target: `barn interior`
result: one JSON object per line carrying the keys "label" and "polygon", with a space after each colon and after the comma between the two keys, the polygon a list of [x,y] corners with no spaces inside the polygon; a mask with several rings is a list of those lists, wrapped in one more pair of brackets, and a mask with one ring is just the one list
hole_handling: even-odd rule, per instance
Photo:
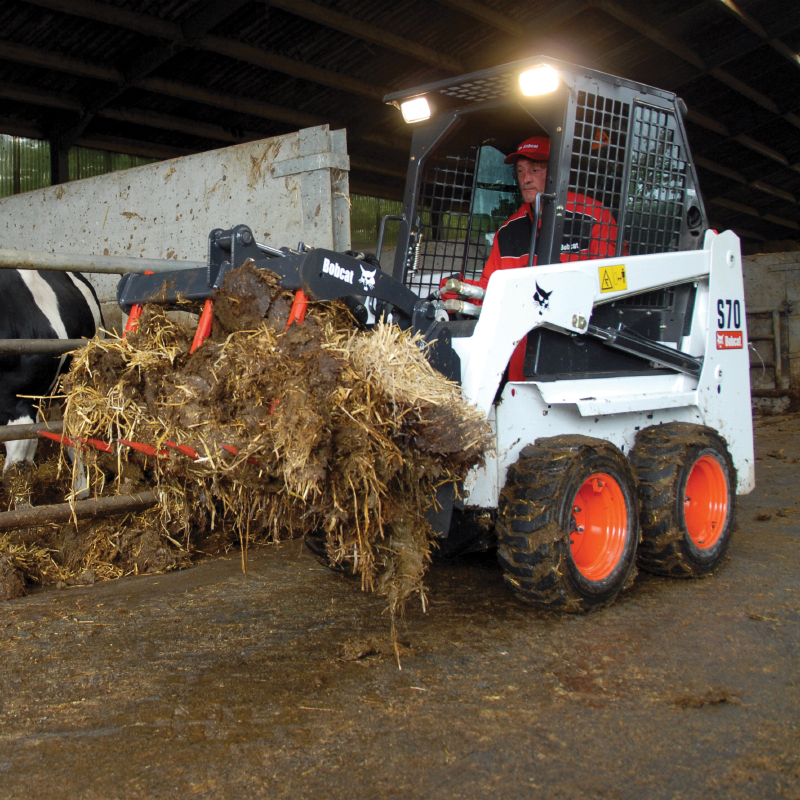
{"label": "barn interior", "polygon": [[[452,396],[449,415],[431,405],[412,436],[396,420],[417,412],[417,394],[431,376],[394,340],[382,344],[400,366],[393,372],[366,368],[359,395],[336,308],[281,349],[297,296],[251,276],[243,294],[225,295],[237,324],[216,333],[189,364],[202,303],[164,317],[148,308],[146,333],[83,349],[75,387],[91,398],[85,407],[47,408],[55,438],[41,441],[36,473],[6,480],[0,490],[0,797],[45,790],[81,798],[416,797],[800,798],[800,692],[795,672],[800,645],[800,502],[800,125],[800,2],[793,0],[257,0],[3,0],[0,8],[0,266],[14,269],[12,249],[68,258],[74,254],[204,267],[211,225],[248,222],[248,208],[261,202],[256,238],[273,247],[304,241],[334,250],[375,250],[383,217],[401,212],[413,129],[386,96],[539,54],[677,93],[687,106],[683,119],[709,227],[740,238],[757,488],[738,498],[731,548],[710,580],[674,580],[634,566],[616,603],[595,613],[556,615],[511,598],[494,550],[452,557],[413,529],[406,542],[384,544],[382,527],[418,515],[417,495],[437,491],[443,468],[459,477],[483,456],[485,418],[475,419],[469,465],[447,437],[470,415]],[[481,187],[477,170],[421,189],[429,257],[470,257],[478,277],[500,222],[517,206],[517,187],[496,181]],[[507,152],[540,129],[529,111],[534,102],[475,114],[449,145]],[[329,476],[299,445],[295,482],[251,478],[288,441],[302,446],[325,435],[349,451],[336,465],[336,492],[305,502]],[[122,500],[114,517],[73,519],[74,482],[59,430],[102,445],[86,452],[91,490],[102,499]],[[474,252],[454,246],[477,190],[504,195]],[[111,328],[123,328],[115,274],[92,275]],[[359,568],[332,573],[322,526],[337,530]],[[240,309],[249,302],[281,312],[254,338]],[[59,521],[13,525],[8,514],[58,506]],[[387,480],[375,471],[403,452],[417,469]],[[188,386],[196,387],[165,428],[153,402],[169,405]],[[491,539],[492,514],[469,517],[477,549]],[[334,420],[324,389],[339,380],[348,401]],[[382,265],[393,263],[396,219],[387,224]],[[408,405],[380,396],[382,382],[404,387]],[[199,412],[209,415],[200,439],[182,438]],[[324,165],[323,190],[302,164],[305,157]],[[654,340],[662,319],[636,306]],[[311,392],[301,392],[290,364],[302,363]],[[604,344],[593,342],[578,371],[585,374]],[[298,539],[272,535],[290,518]],[[203,458],[198,441],[229,462]],[[226,163],[223,148],[235,148],[241,164]],[[545,403],[535,422],[557,416]]]}
{"label": "barn interior", "polygon": [[734,228],[749,253],[794,250],[800,228],[799,70],[800,10],[793,0],[648,2],[645,6],[621,0],[538,0],[520,5],[505,0],[380,3],[356,0],[319,3],[308,0],[209,2],[101,2],[97,0],[9,0],[0,11],[0,96],[4,101],[0,124],[4,140],[0,184],[4,195],[109,170],[121,157],[163,159],[268,137],[323,123],[347,130],[352,195],[388,200],[401,198],[410,134],[398,111],[382,102],[388,93],[540,53],[677,92],[688,104],[688,127],[706,205],[716,228]]}

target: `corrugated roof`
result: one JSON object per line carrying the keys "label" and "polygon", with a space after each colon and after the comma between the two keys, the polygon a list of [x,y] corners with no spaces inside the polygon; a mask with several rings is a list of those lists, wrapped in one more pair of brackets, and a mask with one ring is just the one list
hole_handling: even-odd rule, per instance
{"label": "corrugated roof", "polygon": [[214,148],[256,136],[270,136],[321,122],[348,127],[352,188],[396,197],[402,186],[409,132],[397,112],[381,103],[382,93],[449,78],[459,74],[542,53],[677,92],[691,109],[688,128],[711,218],[768,240],[796,238],[800,214],[800,4],[797,0],[609,0],[398,0],[392,4],[371,0],[93,0],[8,0],[0,6],[0,132],[48,137],[133,152],[145,145],[166,155]]}

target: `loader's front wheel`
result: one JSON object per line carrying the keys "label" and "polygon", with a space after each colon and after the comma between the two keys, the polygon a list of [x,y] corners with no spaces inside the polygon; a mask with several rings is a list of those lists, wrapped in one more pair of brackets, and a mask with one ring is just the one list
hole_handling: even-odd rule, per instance
{"label": "loader's front wheel", "polygon": [[589,611],[609,604],[634,579],[636,553],[639,536],[635,480],[627,459],[616,447],[603,440],[571,435],[541,439],[521,451],[519,459],[509,470],[500,500],[498,522],[498,558],[504,570],[507,583],[522,601],[549,609],[572,612]]}
{"label": "loader's front wheel", "polygon": [[639,552],[639,563],[642,568],[654,573],[678,577],[702,577],[714,571],[722,561],[729,546],[735,523],[736,473],[725,440],[712,428],[684,423],[672,423],[643,429],[638,435],[630,457],[638,478],[641,510],[642,543]]}

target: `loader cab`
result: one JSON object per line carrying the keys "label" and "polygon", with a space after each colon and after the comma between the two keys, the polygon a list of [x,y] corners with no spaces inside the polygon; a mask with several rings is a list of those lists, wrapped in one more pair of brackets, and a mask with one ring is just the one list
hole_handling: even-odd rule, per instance
{"label": "loader cab", "polygon": [[[536,265],[555,264],[580,251],[592,227],[568,200],[582,195],[604,206],[617,222],[614,240],[603,242],[602,252],[619,257],[701,248],[707,221],[683,124],[682,102],[671,93],[541,56],[387,96],[386,100],[405,110],[411,100],[418,117],[412,117],[413,137],[393,274],[424,299],[437,288],[442,277],[454,275],[472,279],[480,277],[497,231],[522,202],[512,167],[502,161],[522,141],[538,134],[551,139],[546,192],[536,244]],[[574,377],[647,374],[654,368],[641,359],[610,351],[600,343],[541,329],[529,336],[524,373],[528,379],[547,380]],[[598,306],[593,315],[594,324],[622,325],[657,341],[679,344],[690,322],[695,287],[688,284]],[[523,95],[523,75],[534,75],[533,94]]]}

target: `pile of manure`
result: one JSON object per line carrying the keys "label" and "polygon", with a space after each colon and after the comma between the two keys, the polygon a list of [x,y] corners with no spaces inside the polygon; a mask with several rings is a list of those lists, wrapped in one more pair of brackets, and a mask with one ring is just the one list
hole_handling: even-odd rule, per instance
{"label": "pile of manure", "polygon": [[[170,541],[167,533],[161,529],[156,512],[152,509],[142,513],[119,516],[112,519],[84,519],[74,523],[47,524],[0,532],[0,601],[24,596],[31,585],[75,586],[116,579],[128,575],[162,572],[190,566],[190,554],[180,542]],[[4,475],[0,495],[0,512],[23,507],[63,503],[71,491],[71,469],[63,460],[60,448],[46,440],[40,443],[36,464],[9,469]],[[113,482],[102,491],[96,486],[97,494],[115,494]],[[217,543],[202,542],[206,548]],[[0,454],[0,470],[4,460]]]}
{"label": "pile of manure", "polygon": [[484,416],[465,402],[458,386],[445,380],[427,361],[421,341],[391,325],[378,324],[373,330],[357,330],[343,302],[310,302],[304,323],[287,326],[292,295],[281,288],[276,275],[247,264],[230,273],[215,302],[212,337],[190,355],[193,330],[178,323],[158,305],[146,305],[137,331],[122,338],[96,340],[77,354],[63,384],[65,429],[71,437],[143,443],[158,448],[157,457],[120,447],[114,455],[88,450],[83,454],[95,494],[131,493],[146,484],[157,492],[161,506],[150,518],[168,538],[191,550],[193,538],[222,531],[242,542],[243,557],[249,542],[306,536],[323,545],[319,553],[330,565],[359,576],[362,589],[386,594],[393,619],[410,595],[419,595],[424,606],[423,576],[429,563],[434,535],[425,516],[440,484],[462,480],[470,468],[481,463],[491,438]]}

